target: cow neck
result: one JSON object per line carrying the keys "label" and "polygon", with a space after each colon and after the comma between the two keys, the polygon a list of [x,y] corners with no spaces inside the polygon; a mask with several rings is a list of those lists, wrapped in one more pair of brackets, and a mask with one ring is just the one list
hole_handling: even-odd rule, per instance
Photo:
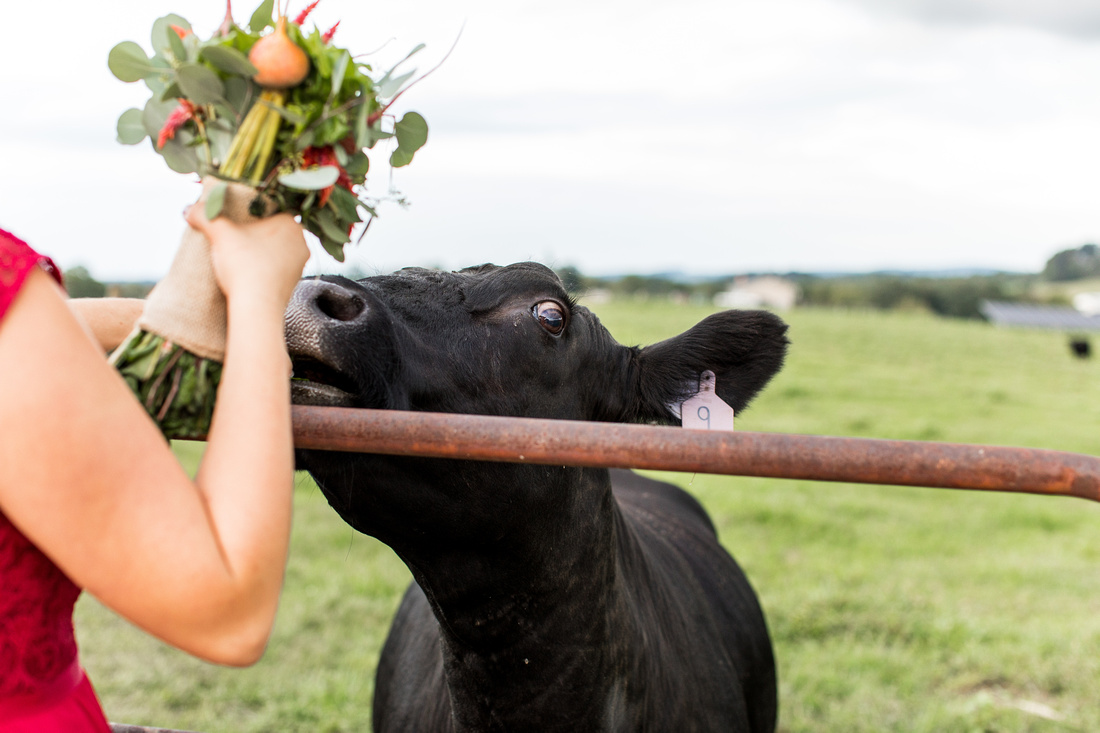
{"label": "cow neck", "polygon": [[[624,528],[620,510],[613,498],[607,471],[570,469],[563,471],[563,492],[578,498],[555,526],[547,527],[545,515],[536,518],[538,541],[530,543],[529,551],[511,553],[511,562],[501,562],[499,549],[489,550],[486,557],[449,558],[411,566],[440,623],[445,671],[458,730],[588,730],[602,727],[623,661],[618,658],[627,641],[621,623],[623,593],[618,587],[617,545]],[[486,571],[479,582],[470,583],[472,566]],[[618,644],[611,637],[614,629],[625,636]],[[432,568],[432,573],[420,572],[419,567]],[[461,577],[461,585],[449,581]]]}

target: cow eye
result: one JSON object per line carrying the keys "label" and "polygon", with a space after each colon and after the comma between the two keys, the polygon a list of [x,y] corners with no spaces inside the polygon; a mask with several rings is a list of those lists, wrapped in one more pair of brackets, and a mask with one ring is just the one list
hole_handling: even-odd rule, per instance
{"label": "cow eye", "polygon": [[558,303],[554,301],[542,301],[535,305],[532,310],[532,314],[543,328],[549,333],[555,336],[559,336],[564,331],[566,320],[566,315],[562,306]]}

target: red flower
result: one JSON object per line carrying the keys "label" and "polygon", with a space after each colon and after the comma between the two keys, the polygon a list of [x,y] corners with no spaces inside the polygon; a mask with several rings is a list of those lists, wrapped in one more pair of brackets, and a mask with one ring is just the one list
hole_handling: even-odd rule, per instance
{"label": "red flower", "polygon": [[323,43],[326,44],[330,43],[337,29],[340,24],[340,21],[336,21],[338,22],[334,25],[327,31],[323,34],[322,39]]}
{"label": "red flower", "polygon": [[335,185],[340,186],[351,192],[354,185],[345,170],[339,163],[332,146],[316,147],[311,146],[303,152],[302,168],[307,168],[318,166],[335,166],[339,172],[337,181],[334,185],[321,190],[319,196],[319,202],[322,207],[326,204]]}
{"label": "red flower", "polygon": [[174,139],[176,133],[185,123],[198,117],[199,109],[186,99],[179,99],[180,104],[169,115],[158,136],[157,143],[157,150],[163,148],[167,141]]}
{"label": "red flower", "polygon": [[308,17],[315,7],[319,4],[320,0],[315,0],[303,10],[299,14],[294,21],[294,23],[300,26]]}
{"label": "red flower", "polygon": [[188,35],[192,33],[192,31],[188,29],[175,24],[171,24],[170,27],[178,36],[182,40]]}

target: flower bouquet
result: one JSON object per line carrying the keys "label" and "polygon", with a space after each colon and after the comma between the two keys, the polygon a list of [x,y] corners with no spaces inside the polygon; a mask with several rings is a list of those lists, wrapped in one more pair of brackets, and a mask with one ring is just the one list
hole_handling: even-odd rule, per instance
{"label": "flower bouquet", "polygon": [[[413,82],[414,71],[397,71],[422,45],[415,48],[392,68],[375,78],[371,67],[331,41],[337,29],[305,31],[303,25],[318,2],[313,2],[293,20],[271,0],[265,0],[251,16],[247,29],[235,24],[228,0],[225,19],[210,39],[200,40],[184,18],[173,14],[153,23],[151,57],[136,43],[127,40],[111,49],[107,66],[123,82],[144,81],[152,95],[143,108],[124,111],[118,122],[118,141],[135,146],[147,138],[173,171],[198,174],[203,180],[206,217],[226,216],[238,222],[283,211],[299,216],[302,227],[316,236],[326,251],[340,262],[355,225],[370,226],[380,200],[366,195],[365,182],[375,144],[390,139],[389,166],[407,166],[428,137],[424,117],[411,111],[398,120],[386,112]],[[206,238],[188,226],[168,274],[151,292],[136,331],[109,357],[168,438],[195,438],[207,434],[224,356],[226,315],[224,297],[216,285]]]}

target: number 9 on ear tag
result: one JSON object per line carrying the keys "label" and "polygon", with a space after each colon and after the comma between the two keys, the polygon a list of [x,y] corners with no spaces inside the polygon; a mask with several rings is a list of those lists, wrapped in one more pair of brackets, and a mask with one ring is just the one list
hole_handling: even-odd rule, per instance
{"label": "number 9 on ear tag", "polygon": [[699,392],[682,403],[681,408],[682,427],[686,429],[734,431],[734,410],[716,394],[716,375],[708,370],[700,374]]}

